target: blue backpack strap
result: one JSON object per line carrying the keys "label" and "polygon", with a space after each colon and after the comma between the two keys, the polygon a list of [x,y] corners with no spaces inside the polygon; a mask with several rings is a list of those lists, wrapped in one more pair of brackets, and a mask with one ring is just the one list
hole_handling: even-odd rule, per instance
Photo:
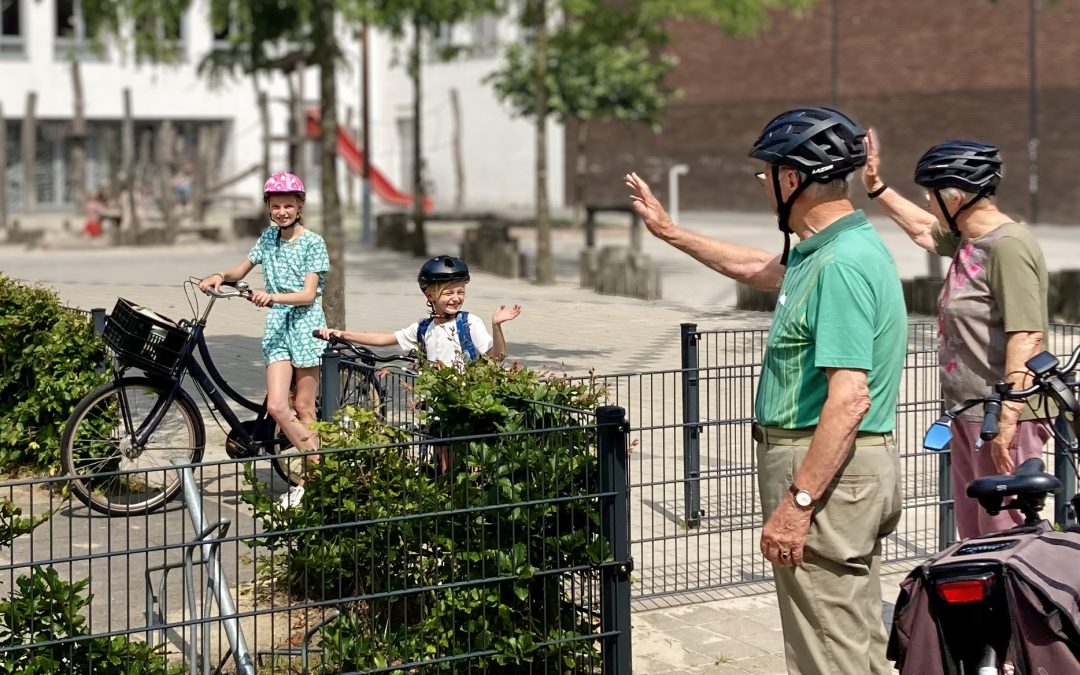
{"label": "blue backpack strap", "polygon": [[469,362],[475,361],[480,357],[472,340],[468,324],[469,313],[462,311],[458,313],[456,321],[459,341],[463,351],[467,357]]}
{"label": "blue backpack strap", "polygon": [[421,355],[426,355],[425,336],[433,321],[433,318],[429,317],[418,322],[417,338],[418,350]]}

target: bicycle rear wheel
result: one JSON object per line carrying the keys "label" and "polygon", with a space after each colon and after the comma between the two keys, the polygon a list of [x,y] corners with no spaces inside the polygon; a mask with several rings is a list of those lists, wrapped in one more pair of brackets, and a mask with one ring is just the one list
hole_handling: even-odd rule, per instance
{"label": "bicycle rear wheel", "polygon": [[385,392],[373,368],[347,362],[343,362],[340,367],[341,387],[340,407],[353,407],[370,410],[381,416],[385,416],[386,400]]}
{"label": "bicycle rear wheel", "polygon": [[125,427],[123,413],[125,404],[133,428],[138,429],[150,416],[155,404],[170,392],[171,385],[139,376],[105,384],[90,393],[77,405],[65,425],[61,441],[61,458],[64,469],[71,478],[69,485],[73,494],[91,509],[109,515],[137,515],[152,512],[179,494],[181,483],[171,462],[176,458],[195,463],[201,459],[205,445],[205,429],[195,404],[182,390],[171,403],[143,446],[135,447]]}

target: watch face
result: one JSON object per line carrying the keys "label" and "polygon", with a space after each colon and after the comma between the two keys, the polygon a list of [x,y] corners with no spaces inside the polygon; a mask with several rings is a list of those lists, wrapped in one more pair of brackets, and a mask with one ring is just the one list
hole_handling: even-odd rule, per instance
{"label": "watch face", "polygon": [[801,490],[795,493],[794,499],[797,505],[804,508],[812,506],[813,500],[809,492]]}

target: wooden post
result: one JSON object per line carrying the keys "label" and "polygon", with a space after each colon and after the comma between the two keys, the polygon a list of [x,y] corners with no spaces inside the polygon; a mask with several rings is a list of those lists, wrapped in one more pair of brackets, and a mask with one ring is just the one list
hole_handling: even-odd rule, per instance
{"label": "wooden post", "polygon": [[262,129],[262,178],[264,179],[270,175],[271,130],[270,125],[269,104],[267,94],[259,90],[256,82],[257,99],[259,108],[260,122]]}
{"label": "wooden post", "polygon": [[459,93],[456,87],[451,87],[450,92],[452,119],[452,147],[455,175],[455,209],[458,214],[462,213],[464,209],[465,189],[465,178],[463,154],[461,108]]}
{"label": "wooden post", "polygon": [[158,188],[158,201],[166,233],[166,239],[170,242],[175,235],[176,225],[175,203],[173,197],[171,179],[174,175],[173,148],[175,141],[175,131],[171,120],[165,120],[161,125],[158,130],[154,161]]}
{"label": "wooden post", "polygon": [[125,216],[122,220],[122,230],[126,224],[132,233],[137,233],[140,228],[139,218],[137,213],[135,192],[137,183],[135,161],[135,136],[132,109],[131,93],[129,88],[124,88],[123,93],[123,118],[121,135],[121,169],[123,177],[120,197],[121,201],[121,209],[125,212]]}
{"label": "wooden post", "polygon": [[[347,176],[346,185],[346,205],[349,210],[356,208],[356,188],[357,178],[351,174],[351,172],[346,171],[345,175]],[[351,135],[354,131],[352,127],[354,110],[352,105],[346,107],[344,127]]]}
{"label": "wooden post", "polygon": [[7,230],[7,221],[8,207],[6,186],[7,182],[6,178],[7,170],[7,128],[6,119],[3,112],[2,104],[0,104],[0,230]]}
{"label": "wooden post", "polygon": [[71,178],[73,198],[77,212],[81,214],[85,205],[86,171],[86,148],[87,128],[85,116],[85,105],[81,72],[78,59],[73,56],[71,63],[71,71],[74,99],[74,110],[73,123],[69,136],[71,144]]}
{"label": "wooden post", "polygon": [[37,128],[36,123],[36,92],[31,91],[27,95],[26,108],[21,127],[21,156],[23,179],[22,189],[23,201],[23,211],[27,214],[35,214],[37,205],[37,187],[35,177]]}

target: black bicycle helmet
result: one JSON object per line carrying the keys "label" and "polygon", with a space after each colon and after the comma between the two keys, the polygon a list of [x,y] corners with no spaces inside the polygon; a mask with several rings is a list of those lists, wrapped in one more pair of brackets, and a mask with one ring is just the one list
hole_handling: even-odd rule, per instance
{"label": "black bicycle helmet", "polygon": [[[779,115],[767,124],[761,135],[752,147],[749,156],[772,164],[771,180],[777,205],[778,227],[786,235],[781,264],[786,265],[790,246],[791,229],[788,222],[793,204],[800,194],[814,182],[827,182],[844,177],[866,162],[865,130],[845,114],[829,108],[809,107],[790,110]],[[786,201],[782,199],[779,178],[780,167],[790,167],[808,176],[809,180],[802,181]]]}
{"label": "black bicycle helmet", "polygon": [[444,283],[456,281],[470,281],[470,274],[467,264],[460,258],[449,256],[437,256],[424,263],[418,275],[417,280],[422,289],[437,283]]}
{"label": "black bicycle helmet", "polygon": [[762,160],[774,165],[791,167],[808,175],[812,181],[825,182],[845,176],[866,163],[865,130],[845,114],[829,108],[811,107],[791,110],[781,114],[768,123],[749,153],[751,157]]}
{"label": "black bicycle helmet", "polygon": [[[932,192],[947,223],[954,234],[960,234],[957,219],[961,213],[983,198],[994,194],[1003,176],[1003,164],[997,146],[972,141],[952,140],[932,147],[919,159],[915,172],[915,182]],[[939,191],[946,188],[956,188],[975,195],[953,213],[949,212]]]}
{"label": "black bicycle helmet", "polygon": [[915,181],[918,185],[930,189],[957,188],[970,193],[978,193],[988,189],[987,194],[992,194],[1000,183],[1003,173],[1003,165],[997,146],[972,141],[952,140],[932,147],[919,159],[915,172]]}

